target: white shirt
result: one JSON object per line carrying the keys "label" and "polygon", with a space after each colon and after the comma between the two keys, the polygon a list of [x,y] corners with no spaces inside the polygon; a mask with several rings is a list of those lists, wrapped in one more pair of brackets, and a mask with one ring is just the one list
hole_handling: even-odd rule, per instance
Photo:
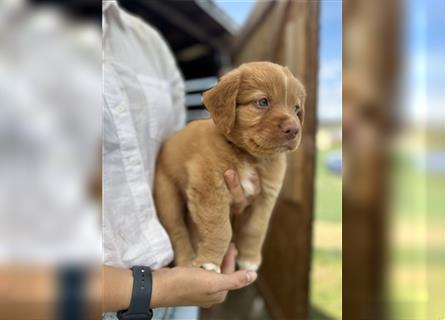
{"label": "white shirt", "polygon": [[102,248],[101,233],[98,221],[100,217],[100,208],[93,200],[87,187],[97,172],[97,151],[101,140],[102,90],[100,29],[93,25],[73,24],[57,9],[48,7],[32,8],[16,1],[0,1],[0,97],[0,263],[60,264],[97,263],[101,261]]}
{"label": "white shirt", "polygon": [[152,195],[156,157],[162,142],[185,124],[184,84],[171,52],[158,32],[139,19],[123,11],[113,2],[109,2],[104,5],[103,19],[104,29],[103,37],[104,59],[104,134],[103,157],[103,202],[104,206],[103,219],[104,263],[108,265],[127,267],[135,265],[147,265],[153,268],[160,268],[173,260],[173,251],[167,234],[157,217]]}

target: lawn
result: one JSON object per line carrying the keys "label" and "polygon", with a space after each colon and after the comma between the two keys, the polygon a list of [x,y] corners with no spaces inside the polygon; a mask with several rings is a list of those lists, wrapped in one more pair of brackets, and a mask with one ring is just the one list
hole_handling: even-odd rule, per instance
{"label": "lawn", "polygon": [[[389,247],[386,300],[390,319],[408,319],[412,320],[441,319],[445,314],[445,292],[442,287],[445,282],[445,254],[444,248],[445,212],[445,174],[428,173],[416,164],[417,154],[400,154],[396,150],[392,169],[390,203],[388,219],[388,233]],[[326,164],[327,157],[334,152],[340,152],[341,147],[337,146],[317,151],[313,245],[313,253],[310,294],[311,310],[311,319],[338,319],[342,317],[341,304],[342,287],[341,283],[342,261],[341,229],[342,197],[342,183],[341,176],[328,170]],[[419,155],[425,155],[420,150]]]}
{"label": "lawn", "polygon": [[444,196],[445,192],[445,177],[443,173],[429,174],[424,167],[416,165],[415,154],[399,153],[394,157],[392,219],[390,237],[391,242],[388,269],[389,273],[388,290],[388,309],[392,319],[442,319],[445,313],[443,283],[445,283],[445,254],[443,250],[444,240],[445,220],[444,216],[445,208]]}
{"label": "lawn", "polygon": [[318,150],[317,155],[317,159],[315,193],[315,212],[313,242],[313,254],[311,278],[311,293],[310,297],[311,305],[311,319],[341,319],[342,290],[341,277],[342,268],[341,243],[341,218],[342,208],[341,204],[342,190],[342,183],[341,174],[332,172],[326,166],[327,157],[334,152],[341,152],[340,146],[325,150]]}
{"label": "lawn", "polygon": [[332,172],[327,168],[326,163],[327,158],[330,154],[337,153],[341,153],[341,147],[335,147],[327,150],[318,150],[317,155],[315,197],[315,217],[316,221],[341,223],[342,205],[341,207],[342,191],[342,179],[341,174]]}

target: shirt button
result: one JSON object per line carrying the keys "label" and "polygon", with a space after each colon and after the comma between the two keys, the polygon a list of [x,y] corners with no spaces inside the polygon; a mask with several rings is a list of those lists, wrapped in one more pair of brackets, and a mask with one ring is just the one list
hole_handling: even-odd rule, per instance
{"label": "shirt button", "polygon": [[119,104],[116,109],[119,113],[121,113],[125,111],[125,108],[123,104]]}

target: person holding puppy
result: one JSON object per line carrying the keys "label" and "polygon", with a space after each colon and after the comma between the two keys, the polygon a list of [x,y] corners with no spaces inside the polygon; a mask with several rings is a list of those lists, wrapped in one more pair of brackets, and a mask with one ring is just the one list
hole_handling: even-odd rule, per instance
{"label": "person holding puppy", "polygon": [[[236,247],[230,245],[221,266],[222,275],[195,267],[166,267],[174,257],[170,241],[158,220],[152,197],[154,165],[161,142],[184,125],[185,114],[184,101],[184,85],[171,53],[164,41],[156,31],[138,19],[121,10],[114,1],[103,1],[104,92],[103,169],[103,232],[104,264],[99,268],[83,268],[79,265],[67,268],[36,266],[2,266],[0,272],[2,316],[6,319],[75,319],[96,318],[104,311],[103,319],[148,319],[152,318],[150,308],[155,308],[154,319],[197,319],[197,308],[170,308],[178,306],[195,306],[208,307],[224,300],[229,290],[239,289],[255,281],[257,276],[255,272],[235,271]],[[233,198],[231,213],[241,213],[253,198],[244,195],[237,172],[228,169],[223,175]],[[64,144],[62,155],[66,154],[65,148],[71,148],[80,156],[78,145],[74,146],[70,139],[64,136],[63,140],[51,140],[57,147],[45,147],[45,152],[49,151],[49,157],[53,157],[55,148],[59,148],[61,141],[71,141],[68,146]],[[48,106],[54,106],[49,95],[37,95],[31,90],[38,101],[37,105],[48,113]],[[56,209],[75,203],[79,204],[77,196],[70,200],[73,193],[69,192],[63,199],[56,199]],[[63,121],[58,123],[61,114],[50,118],[52,132],[61,132],[59,128],[69,122],[63,113]],[[73,191],[77,189],[79,171],[79,166],[70,166],[70,183],[75,182]],[[81,238],[73,237],[78,243],[89,235],[84,223],[72,228],[81,231]],[[252,182],[258,195],[260,189],[258,176],[253,176]],[[43,140],[32,137],[31,146],[41,147]],[[69,254],[64,253],[64,258],[79,254],[74,245]],[[89,75],[83,78],[90,87],[95,76]],[[68,224],[63,215],[54,216],[57,222]],[[87,104],[79,106],[94,113],[94,106]],[[28,100],[19,100],[18,104],[24,108]],[[78,90],[78,77],[72,86]],[[58,243],[53,243],[56,248],[66,248]],[[32,74],[40,72],[41,68],[34,68]],[[19,112],[20,125],[29,123],[21,120]],[[84,72],[83,64],[77,75]],[[56,166],[55,177],[61,168]],[[65,61],[54,63],[58,67]],[[70,28],[63,24],[65,32]],[[73,241],[70,233],[67,241]],[[40,121],[36,126],[41,131]],[[64,48],[72,43],[67,41]],[[51,253],[55,257],[59,252]],[[31,258],[39,257],[39,253]],[[22,82],[29,78],[23,77]]]}
{"label": "person holding puppy", "polygon": [[[147,301],[151,299],[149,308],[181,306],[196,306],[207,307],[223,301],[229,290],[242,288],[256,280],[256,272],[235,271],[236,248],[231,244],[221,266],[222,274],[191,267],[164,268],[173,260],[173,251],[167,234],[157,218],[152,195],[156,157],[162,142],[185,125],[184,84],[171,52],[162,38],[153,28],[119,8],[115,2],[105,2],[103,11],[104,81],[104,144],[103,148],[104,256],[104,311],[113,311],[129,309],[128,315],[136,303],[135,299]],[[233,170],[226,170],[224,177],[229,190],[233,194],[232,213],[242,212],[252,199],[245,196],[237,173]],[[197,318],[197,309],[160,308],[155,310],[155,318]],[[135,297],[135,287],[151,286],[146,295]],[[252,176],[252,182],[255,186],[255,194],[259,193],[260,188],[257,174]],[[104,313],[104,319],[116,319],[116,313]],[[151,283],[145,284],[150,278],[144,276],[151,272]],[[125,319],[126,313],[121,311],[119,318]],[[136,272],[134,266],[146,268]]]}

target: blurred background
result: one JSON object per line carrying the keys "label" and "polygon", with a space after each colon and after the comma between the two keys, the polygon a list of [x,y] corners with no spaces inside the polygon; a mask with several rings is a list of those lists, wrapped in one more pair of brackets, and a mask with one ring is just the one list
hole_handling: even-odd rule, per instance
{"label": "blurred background", "polygon": [[45,264],[94,263],[101,261],[100,201],[100,164],[102,89],[101,64],[101,24],[100,5],[67,2],[63,5],[50,6],[48,1],[0,1],[0,224],[0,260],[3,264],[16,262]]}
{"label": "blurred background", "polygon": [[343,1],[343,101],[343,157],[344,161],[342,209],[343,225],[343,317],[349,319],[441,319],[445,316],[444,301],[445,276],[444,223],[445,204],[444,197],[445,178],[444,92],[444,2],[430,1],[362,1]]}
{"label": "blurred background", "polygon": [[[308,94],[304,136],[301,148],[290,156],[285,185],[276,208],[264,250],[264,262],[256,285],[230,294],[224,304],[201,312],[201,319],[441,319],[445,317],[445,128],[444,93],[445,79],[445,2],[430,0],[382,1],[322,1],[126,0],[119,5],[158,29],[167,41],[186,80],[188,121],[208,116],[201,104],[200,94],[216,83],[218,76],[243,62],[267,60],[287,65],[305,84]],[[101,3],[88,1],[22,1],[0,1],[0,259],[2,263],[99,264],[101,257],[100,222],[100,161],[102,76],[100,27]]]}

